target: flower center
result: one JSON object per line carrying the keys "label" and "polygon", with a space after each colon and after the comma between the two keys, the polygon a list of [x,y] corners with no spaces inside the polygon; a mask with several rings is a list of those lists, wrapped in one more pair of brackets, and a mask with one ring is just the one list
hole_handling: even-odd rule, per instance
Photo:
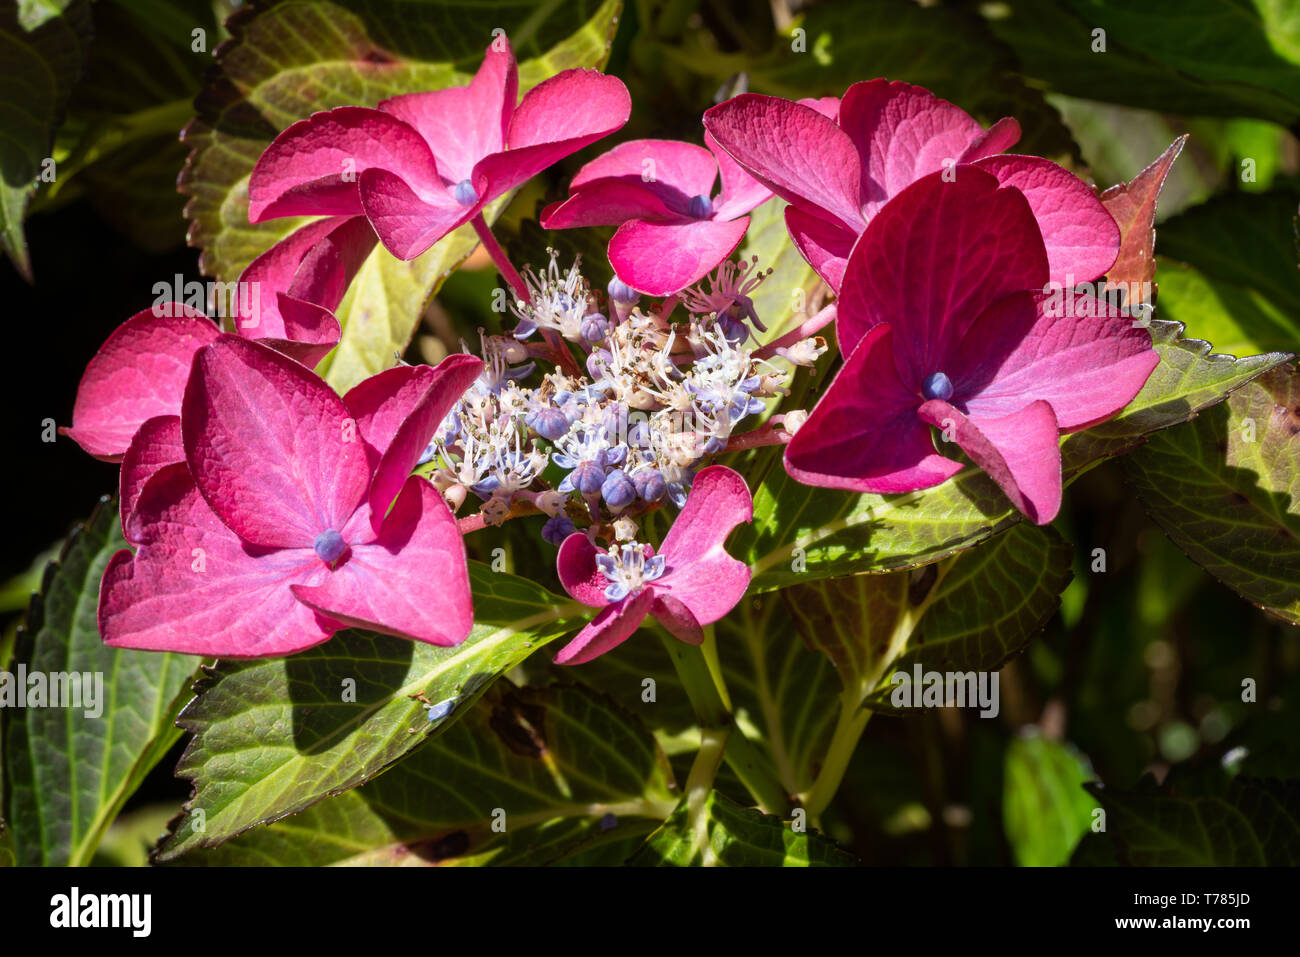
{"label": "flower center", "polygon": [[313,544],[313,548],[318,557],[324,562],[331,565],[343,554],[347,547],[346,542],[338,531],[329,529],[316,536]]}
{"label": "flower center", "polygon": [[634,542],[620,546],[613,546],[608,554],[601,554],[596,557],[597,566],[609,584],[604,593],[607,600],[617,602],[630,595],[641,592],[647,583],[661,577],[665,566],[664,556],[659,555],[646,559],[644,545]]}
{"label": "flower center", "polygon": [[713,213],[713,205],[711,200],[708,196],[702,195],[695,195],[690,199],[688,210],[690,216],[699,219],[704,219],[710,217]]}
{"label": "flower center", "polygon": [[945,401],[951,398],[954,391],[952,382],[944,372],[936,372],[927,376],[923,381],[921,391],[924,398],[928,400],[941,400]]}
{"label": "flower center", "polygon": [[453,190],[453,195],[457,203],[465,207],[469,207],[475,205],[478,201],[478,197],[477,193],[469,179],[465,179],[456,184]]}

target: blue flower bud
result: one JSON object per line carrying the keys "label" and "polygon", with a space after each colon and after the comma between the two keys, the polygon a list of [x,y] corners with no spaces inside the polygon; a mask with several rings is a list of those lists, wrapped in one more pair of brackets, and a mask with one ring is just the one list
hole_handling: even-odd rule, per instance
{"label": "blue flower bud", "polygon": [[608,831],[617,826],[617,817],[612,813],[607,813],[600,818],[599,826],[602,831]]}
{"label": "blue flower bud", "polygon": [[339,559],[347,548],[346,542],[337,530],[329,529],[317,535],[313,543],[313,548],[319,559],[327,564],[332,564]]}
{"label": "blue flower bud", "polygon": [[559,547],[568,536],[577,530],[570,519],[563,515],[558,515],[551,518],[544,524],[541,534],[543,539],[554,546]]}
{"label": "blue flower bud", "polygon": [[662,498],[667,491],[667,487],[661,472],[653,468],[647,468],[636,471],[631,477],[639,497],[646,502],[653,502]]}
{"label": "blue flower bud", "polygon": [[625,472],[620,469],[614,469],[608,473],[601,486],[601,495],[605,502],[612,508],[622,508],[632,503],[637,497],[637,490],[635,485]]}
{"label": "blue flower bud", "polygon": [[607,291],[610,298],[617,302],[629,305],[637,302],[641,296],[638,292],[615,276],[608,284]]}
{"label": "blue flower bud", "polygon": [[688,210],[689,215],[697,219],[704,219],[713,215],[713,204],[710,198],[705,195],[695,195],[690,199]]}
{"label": "blue flower bud", "polygon": [[570,476],[573,487],[585,495],[592,495],[600,492],[605,478],[605,471],[598,463],[588,461],[579,463]]}
{"label": "blue flower bud", "polygon": [[593,345],[604,340],[608,333],[608,320],[601,314],[597,313],[585,317],[580,327],[580,333],[584,341],[589,345]]}
{"label": "blue flower bud", "polygon": [[703,447],[704,453],[710,455],[720,453],[725,447],[727,441],[715,436],[707,440]]}
{"label": "blue flower bud", "polygon": [[457,203],[465,207],[471,207],[477,203],[479,197],[470,180],[466,179],[457,183],[453,189],[453,195]]}
{"label": "blue flower bud", "polygon": [[539,435],[547,440],[554,441],[565,435],[569,428],[570,423],[564,412],[557,408],[551,407],[545,407],[531,413],[525,417],[526,424]]}
{"label": "blue flower bud", "polygon": [[923,381],[921,390],[924,398],[931,400],[936,399],[946,401],[952,397],[954,389],[950,379],[942,372],[936,372],[927,376]]}

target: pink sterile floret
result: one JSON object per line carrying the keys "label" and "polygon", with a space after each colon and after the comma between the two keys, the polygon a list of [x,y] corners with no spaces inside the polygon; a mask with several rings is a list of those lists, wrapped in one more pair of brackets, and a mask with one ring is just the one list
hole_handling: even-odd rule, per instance
{"label": "pink sterile floret", "polygon": [[936,452],[928,426],[937,426],[999,484],[1015,506],[1037,524],[1051,521],[1060,507],[1062,484],[1059,433],[1080,430],[1115,415],[1136,396],[1159,361],[1147,332],[1110,302],[1079,294],[1069,316],[1043,290],[1049,271],[1048,257],[1030,204],[1022,193],[979,167],[967,166],[948,182],[944,173],[930,174],[905,189],[873,218],[850,256],[838,305],[838,333],[845,364],[784,452],[787,471],[804,484],[877,493],[901,493],[936,485],[960,471],[963,465]]}
{"label": "pink sterile floret", "polygon": [[611,579],[600,568],[604,557],[583,533],[573,533],[563,542],[557,560],[558,575],[569,594],[584,604],[602,609],[560,652],[555,659],[558,664],[581,664],[615,648],[635,631],[649,614],[678,639],[698,645],[703,639],[701,627],[719,620],[741,600],[751,578],[748,566],[727,554],[722,545],[735,526],[753,520],[752,498],[742,477],[724,466],[711,466],[698,473],[683,509],[664,540],[658,555],[645,554],[646,563],[655,569],[616,600],[610,598]]}
{"label": "pink sterile floret", "polygon": [[481,67],[469,85],[399,96],[382,101],[376,109],[348,106],[318,113],[285,129],[261,155],[249,181],[250,222],[295,215],[366,215],[387,250],[404,261],[418,256],[451,231],[477,217],[486,205],[561,159],[624,126],[630,114],[630,98],[621,80],[590,70],[572,68],[532,87],[516,105],[518,86],[515,58],[503,35],[490,43]]}
{"label": "pink sterile floret", "polygon": [[114,554],[103,576],[99,603],[99,629],[108,645],[226,657],[254,657],[289,654],[317,644],[342,627],[356,626],[440,645],[461,643],[473,624],[465,550],[456,522],[440,494],[423,478],[409,475],[437,425],[482,370],[480,359],[456,354],[436,367],[400,367],[365,381],[343,398],[305,367],[262,344],[225,334],[196,353],[178,418],[185,459],[140,477],[124,462],[123,484],[136,490],[126,536],[139,547]]}
{"label": "pink sterile floret", "polygon": [[[605,225],[619,225],[609,245],[609,259],[619,279],[634,289],[650,295],[671,295],[702,279],[733,252],[745,234],[750,219],[745,215],[772,196],[771,191],[743,170],[705,134],[706,149],[683,141],[639,140],[623,143],[584,166],[571,182],[571,197],[542,211],[541,226],[550,229]],[[721,174],[721,192],[714,198],[712,190]]]}

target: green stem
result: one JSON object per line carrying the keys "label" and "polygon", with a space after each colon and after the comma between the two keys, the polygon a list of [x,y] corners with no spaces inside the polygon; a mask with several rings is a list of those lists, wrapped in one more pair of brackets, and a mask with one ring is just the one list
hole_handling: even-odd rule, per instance
{"label": "green stem", "polygon": [[[705,646],[697,647],[682,642],[660,630],[660,636],[703,729],[716,731],[736,728],[728,702],[711,630],[706,635]],[[726,739],[725,761],[754,797],[758,807],[767,813],[781,814],[789,807],[789,800],[776,776],[767,768],[753,744],[737,727]]]}
{"label": "green stem", "polygon": [[924,598],[915,604],[910,603],[907,592],[908,572],[900,573],[899,583],[902,593],[892,632],[878,667],[863,676],[857,684],[846,686],[840,698],[840,714],[823,764],[812,786],[799,796],[812,824],[816,825],[821,814],[833,800],[872,713],[864,704],[865,700],[880,683],[888,670],[905,649],[912,635],[939,592],[943,579],[959,556],[954,556],[936,563],[937,574]]}

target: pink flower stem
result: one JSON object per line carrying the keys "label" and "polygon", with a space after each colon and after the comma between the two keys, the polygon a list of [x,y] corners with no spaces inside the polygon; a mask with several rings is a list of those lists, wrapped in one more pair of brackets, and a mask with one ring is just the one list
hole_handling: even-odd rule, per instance
{"label": "pink flower stem", "polygon": [[776,415],[759,428],[745,433],[731,436],[723,452],[731,452],[764,446],[788,443],[792,437],[789,433],[778,427],[784,421],[784,415]]}
{"label": "pink flower stem", "polygon": [[495,238],[481,213],[472,219],[473,226],[480,240],[500,272],[515,293],[516,298],[526,304],[531,303],[525,282],[513,266],[504,250]]}
{"label": "pink flower stem", "polygon": [[673,294],[663,301],[661,308],[658,314],[659,319],[666,322],[680,300],[679,294]]}
{"label": "pink flower stem", "polygon": [[[487,524],[483,512],[479,511],[471,515],[457,519],[458,529],[462,535],[481,530],[485,528]],[[527,515],[540,514],[540,510],[530,502],[524,501],[517,501],[512,503],[510,510],[502,520],[502,522]]]}
{"label": "pink flower stem", "polygon": [[833,302],[822,309],[812,317],[806,320],[795,329],[755,351],[754,358],[763,359],[770,358],[775,355],[778,348],[786,348],[815,334],[835,320],[837,312],[837,303]]}

